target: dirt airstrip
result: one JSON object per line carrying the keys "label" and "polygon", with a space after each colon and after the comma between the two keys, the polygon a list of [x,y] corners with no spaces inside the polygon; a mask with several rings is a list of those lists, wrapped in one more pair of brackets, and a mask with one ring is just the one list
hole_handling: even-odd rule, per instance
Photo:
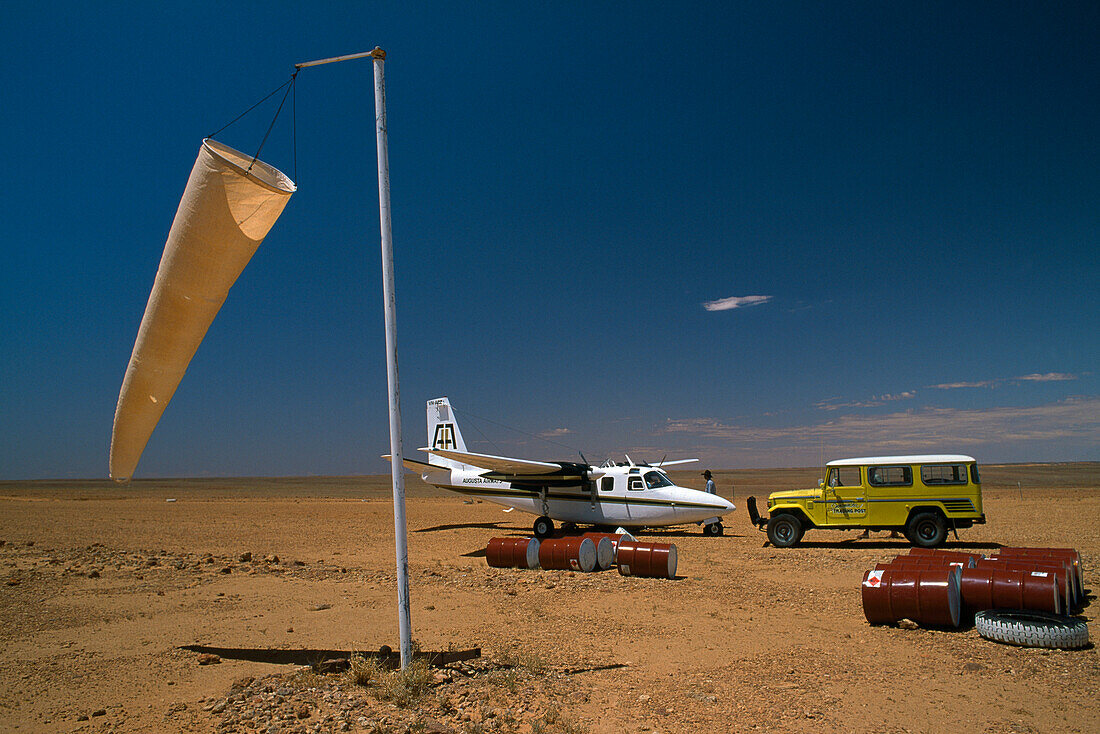
{"label": "dirt airstrip", "polygon": [[[863,618],[859,585],[864,570],[909,548],[881,533],[860,541],[853,532],[810,531],[800,548],[768,548],[744,513],[744,496],[817,483],[815,470],[719,471],[718,488],[738,504],[722,538],[704,538],[695,526],[644,533],[646,539],[675,542],[681,551],[678,580],[625,578],[612,571],[595,574],[491,569],[481,553],[490,536],[527,534],[532,517],[409,482],[408,518],[413,636],[423,650],[483,648],[482,658],[429,672],[426,693],[411,702],[377,687],[358,687],[342,675],[224,656],[214,665],[178,647],[197,644],[223,648],[373,650],[398,643],[392,511],[387,477],[138,481],[125,488],[102,482],[0,482],[0,731],[220,731],[688,732],[703,731],[841,732],[1099,732],[1100,666],[1096,649],[1057,651],[1017,648],[984,641],[970,628],[954,631],[870,627]],[[948,546],[989,553],[1001,545],[1073,546],[1082,551],[1088,587],[1094,588],[1100,568],[1100,464],[985,466],[986,525],[962,532]],[[1093,642],[1100,639],[1094,603],[1083,610]],[[687,486],[702,486],[695,471],[673,474]]]}

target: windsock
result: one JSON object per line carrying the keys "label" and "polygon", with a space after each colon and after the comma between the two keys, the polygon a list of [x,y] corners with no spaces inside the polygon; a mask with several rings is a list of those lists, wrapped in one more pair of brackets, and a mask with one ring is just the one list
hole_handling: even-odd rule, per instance
{"label": "windsock", "polygon": [[293,181],[275,168],[211,139],[204,139],[173,222],[120,391],[114,421],[109,464],[110,476],[117,481],[129,480],[154,429],[230,289],[279,216],[296,187]]}

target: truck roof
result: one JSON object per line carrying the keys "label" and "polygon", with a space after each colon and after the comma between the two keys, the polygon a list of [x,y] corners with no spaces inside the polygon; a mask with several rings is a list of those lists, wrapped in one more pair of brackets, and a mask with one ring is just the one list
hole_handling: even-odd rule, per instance
{"label": "truck roof", "polygon": [[826,467],[860,465],[913,464],[955,463],[966,462],[976,462],[974,458],[966,455],[944,454],[929,454],[925,455],[912,455],[865,457],[833,460],[827,463]]}

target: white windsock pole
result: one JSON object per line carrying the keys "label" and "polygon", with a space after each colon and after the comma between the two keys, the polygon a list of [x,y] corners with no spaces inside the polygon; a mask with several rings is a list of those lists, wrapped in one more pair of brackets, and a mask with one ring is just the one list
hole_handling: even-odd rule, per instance
{"label": "white windsock pole", "polygon": [[393,490],[398,595],[398,612],[401,668],[405,670],[411,662],[412,654],[410,605],[408,585],[408,561],[404,479],[400,415],[396,339],[396,312],[392,243],[384,70],[385,51],[376,47],[371,53],[374,71],[378,176],[387,366],[391,460]]}
{"label": "white windsock pole", "polygon": [[396,341],[396,306],[393,265],[384,73],[385,52],[377,46],[373,51],[296,64],[296,69],[371,56],[373,63],[375,89],[376,129],[382,267],[386,341],[391,467],[393,490],[398,596],[398,613],[401,669],[407,668],[412,661],[411,621],[408,581],[408,561],[405,498]]}

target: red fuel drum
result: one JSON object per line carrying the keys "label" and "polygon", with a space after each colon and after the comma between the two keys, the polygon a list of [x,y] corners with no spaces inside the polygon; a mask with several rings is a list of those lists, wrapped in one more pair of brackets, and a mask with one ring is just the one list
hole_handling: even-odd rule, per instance
{"label": "red fuel drum", "polygon": [[923,562],[918,559],[910,560],[899,560],[895,559],[894,561],[876,564],[875,570],[886,570],[890,569],[899,570],[931,570],[955,567],[963,568],[963,562],[956,561],[951,563]]}
{"label": "red fuel drum", "polygon": [[983,564],[977,568],[961,570],[961,591],[964,607],[971,613],[992,609],[1022,609],[1042,611],[1062,615],[1064,595],[1060,593],[1059,582],[1055,573],[1044,576],[1033,576],[1030,572],[1006,569],[990,564]]}
{"label": "red fuel drum", "polygon": [[1055,558],[1061,558],[1071,565],[1076,576],[1076,585],[1079,591],[1083,591],[1084,575],[1084,567],[1079,552],[1074,549],[1064,548],[1038,548],[1016,547],[1000,548],[998,555],[1002,557]]}
{"label": "red fuel drum", "polygon": [[617,560],[619,573],[624,576],[636,576],[675,579],[678,558],[676,544],[655,543],[632,540],[620,540],[617,550]]}
{"label": "red fuel drum", "polygon": [[1039,574],[1047,574],[1055,578],[1059,592],[1068,611],[1077,601],[1076,589],[1073,580],[1072,573],[1063,562],[1055,560],[1047,561],[1042,561],[1020,558],[988,558],[979,563],[978,568],[1001,568],[1008,570]]}
{"label": "red fuel drum", "polygon": [[537,538],[491,538],[485,551],[488,565],[499,568],[516,568],[533,569],[539,567],[539,549],[540,543]]}
{"label": "red fuel drum", "polygon": [[906,618],[923,625],[954,627],[959,626],[961,605],[960,584],[960,568],[952,566],[932,569],[896,568],[878,569],[866,572],[862,584],[862,602],[866,618],[872,624],[890,624]]}
{"label": "red fuel drum", "polygon": [[616,548],[618,544],[618,535],[606,533],[589,532],[582,534],[582,537],[590,539],[596,545],[597,563],[597,569],[602,570],[608,569],[615,563]]}
{"label": "red fuel drum", "polygon": [[559,538],[547,538],[540,543],[538,554],[539,563],[543,569],[552,570],[570,570],[586,572],[592,571],[596,566],[597,558],[596,547],[591,539],[580,536],[571,536]]}
{"label": "red fuel drum", "polygon": [[973,567],[976,562],[985,556],[978,554],[929,548],[913,547],[909,552],[909,556],[925,558],[927,557],[944,558],[949,558],[953,560],[969,560],[971,562],[969,567]]}
{"label": "red fuel drum", "polygon": [[920,566],[932,568],[947,566],[957,566],[965,568],[973,567],[974,563],[972,559],[966,558],[958,558],[942,556],[916,556],[900,555],[888,563],[898,566]]}

